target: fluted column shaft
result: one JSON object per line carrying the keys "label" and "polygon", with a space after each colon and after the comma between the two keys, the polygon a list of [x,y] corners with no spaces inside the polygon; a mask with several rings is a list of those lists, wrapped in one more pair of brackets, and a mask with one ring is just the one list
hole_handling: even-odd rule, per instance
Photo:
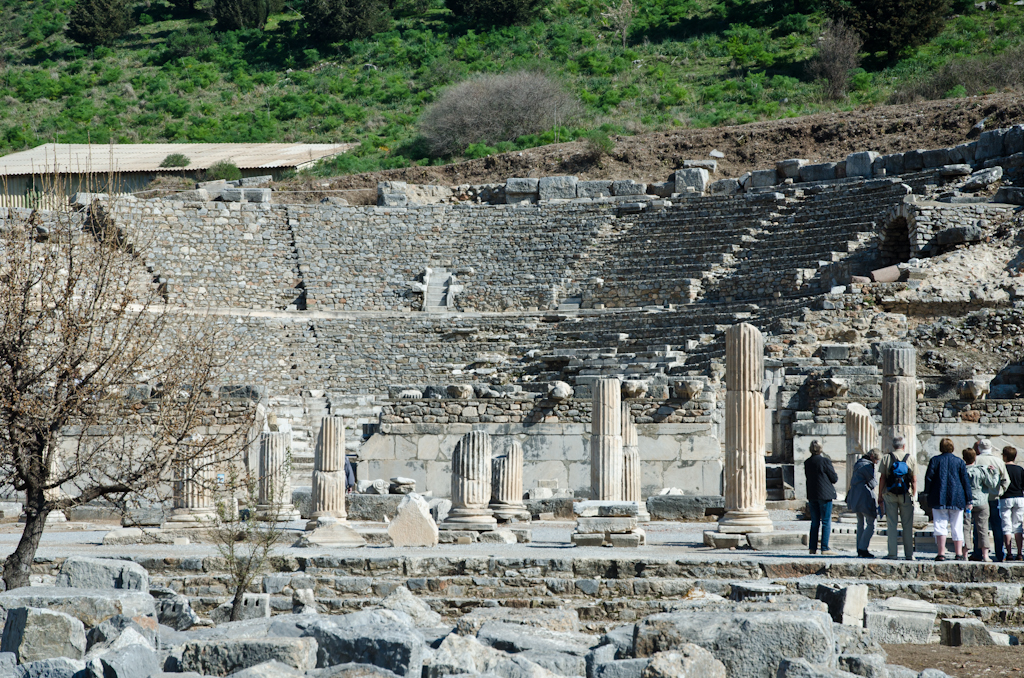
{"label": "fluted column shaft", "polygon": [[291,501],[292,496],[290,472],[288,467],[291,444],[291,431],[261,433],[260,446],[259,514],[262,519],[283,521],[297,518],[298,516]]}
{"label": "fluted column shaft", "polygon": [[621,413],[621,384],[619,379],[598,379],[593,387],[591,450],[591,472],[592,494],[594,499],[604,501],[621,501],[623,488],[623,453]]}
{"label": "fluted column shaft", "polygon": [[622,403],[621,414],[624,464],[623,469],[623,500],[642,502],[641,489],[642,485],[638,439],[637,433],[628,404]]}
{"label": "fluted column shaft", "polygon": [[452,508],[444,524],[456,524],[465,523],[477,525],[494,525],[496,521],[487,505],[492,493],[491,483],[492,477],[491,465],[492,449],[490,435],[482,431],[472,431],[464,436],[455,447],[452,459],[452,485],[451,492]]}
{"label": "fluted column shaft", "polygon": [[317,518],[330,517],[343,521],[347,519],[346,502],[345,452],[344,419],[340,417],[322,417],[314,455],[314,469],[312,483],[312,504],[309,522],[306,529],[315,529]]}
{"label": "fluted column shaft", "polygon": [[845,418],[846,436],[846,487],[848,493],[852,480],[853,468],[858,459],[872,449],[879,446],[879,437],[877,428],[867,408],[857,403],[852,403],[847,406]]}
{"label": "fluted column shaft", "polygon": [[765,449],[764,399],[761,390],[764,370],[763,353],[763,336],[757,328],[746,322],[728,328],[726,332],[725,463],[725,514],[719,523],[719,531],[734,533],[767,532],[773,530],[773,526],[766,509],[767,492],[764,455]]}
{"label": "fluted column shaft", "polygon": [[493,473],[492,503],[521,506],[523,493],[523,452],[522,445],[517,442],[512,442],[507,454],[494,460]]}
{"label": "fluted column shaft", "polygon": [[[892,441],[897,436],[903,436],[906,442],[905,452],[910,454],[910,463],[919,464],[917,457],[916,412],[917,389],[916,380],[916,351],[913,345],[907,342],[891,342],[881,346],[883,373],[881,412],[882,417],[881,440],[883,454],[893,451]],[[918,474],[919,483],[922,477]]]}
{"label": "fluted column shaft", "polygon": [[215,472],[210,459],[205,454],[181,459],[175,463],[175,476],[173,484],[173,509],[167,522],[198,522],[211,519],[214,513],[214,505],[212,488],[215,480]]}

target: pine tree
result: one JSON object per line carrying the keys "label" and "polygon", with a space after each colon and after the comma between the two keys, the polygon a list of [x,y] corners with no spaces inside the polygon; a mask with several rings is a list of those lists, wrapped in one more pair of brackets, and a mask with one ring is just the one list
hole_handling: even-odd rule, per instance
{"label": "pine tree", "polygon": [[829,14],[854,28],[864,39],[864,48],[869,52],[886,52],[891,63],[909,49],[923,44],[940,33],[950,11],[950,0],[831,0],[828,8]]}
{"label": "pine tree", "polygon": [[66,32],[68,38],[80,44],[91,46],[109,45],[117,38],[125,34],[132,26],[131,3],[127,0],[78,0],[70,14]]}
{"label": "pine tree", "polygon": [[307,34],[313,41],[328,44],[343,40],[360,39],[390,29],[391,17],[387,3],[383,0],[306,0],[303,11]]}
{"label": "pine tree", "polygon": [[272,8],[270,0],[215,0],[211,8],[211,14],[216,21],[216,29],[228,31],[250,28],[262,29],[265,25]]}
{"label": "pine tree", "polygon": [[501,26],[524,23],[534,17],[542,5],[541,0],[445,0],[446,7],[459,19],[468,19],[477,24]]}

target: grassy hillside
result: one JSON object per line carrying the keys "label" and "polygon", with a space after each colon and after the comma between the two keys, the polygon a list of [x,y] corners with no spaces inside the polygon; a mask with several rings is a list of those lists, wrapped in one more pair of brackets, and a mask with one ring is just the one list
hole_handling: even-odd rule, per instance
{"label": "grassy hillside", "polygon": [[[437,0],[398,6],[393,31],[327,48],[311,46],[303,37],[300,0],[288,0],[286,13],[273,16],[266,29],[216,33],[204,13],[187,14],[160,0],[141,1],[135,10],[138,25],[111,48],[86,49],[68,41],[61,32],[70,0],[0,0],[0,154],[48,142],[263,142],[267,141],[362,142],[359,150],[321,170],[325,173],[351,172],[445,161],[427,158],[417,138],[416,119],[444,87],[479,72],[539,69],[563,80],[583,103],[580,117],[554,129],[494,147],[472,145],[465,154],[470,157],[576,138],[591,129],[623,134],[677,127],[706,127],[855,107],[893,100],[984,93],[1015,79],[1024,38],[1024,7],[1005,4],[993,11],[979,11],[969,2],[961,4],[941,35],[892,66],[865,54],[848,100],[830,102],[804,71],[824,17],[818,12],[797,14],[794,1],[638,0],[626,47],[601,15],[607,4],[592,0],[554,0],[535,21],[525,26],[484,30],[461,23]],[[976,76],[1001,70],[1009,73],[994,85]]]}

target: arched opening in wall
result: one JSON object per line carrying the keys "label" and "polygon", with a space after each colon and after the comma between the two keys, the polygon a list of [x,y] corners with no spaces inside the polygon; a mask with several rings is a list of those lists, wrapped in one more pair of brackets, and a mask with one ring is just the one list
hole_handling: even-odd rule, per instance
{"label": "arched opening in wall", "polygon": [[883,233],[880,248],[880,265],[889,266],[908,261],[910,257],[910,243],[909,226],[906,217],[898,216],[887,224]]}

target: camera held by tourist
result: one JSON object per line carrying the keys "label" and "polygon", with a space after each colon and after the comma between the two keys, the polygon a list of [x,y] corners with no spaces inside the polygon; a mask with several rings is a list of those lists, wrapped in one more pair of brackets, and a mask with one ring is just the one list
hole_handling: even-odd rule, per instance
{"label": "camera held by tourist", "polygon": [[912,455],[906,451],[906,442],[902,436],[897,436],[892,441],[893,451],[883,456],[880,466],[879,491],[878,505],[884,508],[887,524],[888,559],[898,559],[898,529],[902,529],[904,556],[907,560],[913,560],[914,548],[913,522],[914,510],[913,498],[917,492],[917,482]]}
{"label": "camera held by tourist", "polygon": [[809,540],[809,552],[814,555],[818,549],[819,527],[821,534],[821,555],[833,555],[829,543],[831,528],[831,518],[833,502],[837,496],[834,485],[838,480],[838,476],[834,469],[831,459],[822,453],[822,447],[819,441],[813,440],[809,448],[811,455],[805,462],[805,468],[808,503],[811,520]]}
{"label": "camera held by tourist", "polygon": [[852,512],[857,514],[857,526],[856,539],[858,556],[866,558],[874,558],[870,551],[870,541],[874,534],[876,511],[876,497],[874,491],[877,486],[877,481],[875,477],[875,465],[879,462],[881,455],[880,450],[876,448],[866,453],[855,463],[846,499],[847,509]]}
{"label": "camera held by tourist", "polygon": [[964,512],[972,507],[971,485],[965,462],[953,454],[955,448],[951,439],[943,438],[939,444],[940,454],[930,458],[925,477],[925,491],[929,505],[932,509],[935,540],[938,554],[934,560],[941,561],[945,560],[945,550],[947,538],[952,537],[956,560],[967,560],[963,550],[964,536],[963,532]]}

